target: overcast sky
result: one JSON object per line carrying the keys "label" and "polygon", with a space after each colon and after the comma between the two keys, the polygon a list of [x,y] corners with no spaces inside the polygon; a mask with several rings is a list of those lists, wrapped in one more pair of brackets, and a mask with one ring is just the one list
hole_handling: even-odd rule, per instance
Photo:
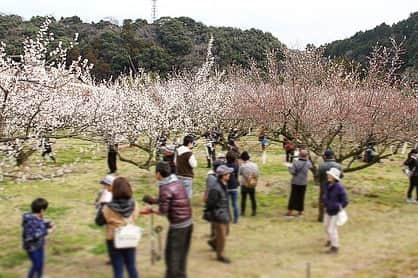
{"label": "overcast sky", "polygon": [[[418,11],[418,0],[286,0],[175,0],[157,0],[158,17],[167,16],[188,16],[207,25],[237,27],[246,29],[255,28],[270,32],[289,47],[296,48],[303,48],[308,42],[317,45],[349,37],[361,30],[363,31],[385,22],[390,25],[408,17],[410,13]],[[122,20],[127,18],[134,19],[141,18],[151,21],[151,0],[0,0],[0,12],[20,15],[27,19],[35,15],[52,15],[58,19],[62,16],[70,16],[77,15],[87,22],[96,21],[109,16]]]}

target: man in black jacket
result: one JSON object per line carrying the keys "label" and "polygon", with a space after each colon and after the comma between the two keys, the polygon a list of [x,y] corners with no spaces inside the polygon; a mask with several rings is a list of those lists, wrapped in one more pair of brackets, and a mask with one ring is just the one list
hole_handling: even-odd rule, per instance
{"label": "man in black jacket", "polygon": [[223,263],[230,263],[230,260],[224,256],[224,250],[225,246],[226,238],[229,232],[229,223],[231,219],[229,212],[229,205],[227,191],[227,184],[233,169],[226,166],[226,165],[222,165],[217,168],[216,172],[217,178],[217,182],[214,186],[210,188],[208,194],[208,198],[206,202],[206,211],[210,212],[211,216],[211,222],[213,223],[215,231],[215,238],[210,245],[215,249],[217,256],[217,260]]}

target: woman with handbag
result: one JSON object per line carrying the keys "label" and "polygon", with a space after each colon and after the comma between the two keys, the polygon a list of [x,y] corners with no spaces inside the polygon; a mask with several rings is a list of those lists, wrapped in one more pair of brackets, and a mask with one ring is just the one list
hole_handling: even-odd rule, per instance
{"label": "woman with handbag", "polygon": [[[131,185],[125,177],[119,177],[115,179],[110,187],[113,197],[111,202],[103,205],[98,211],[95,221],[97,225],[105,225],[107,249],[110,257],[114,275],[115,278],[123,278],[124,266],[126,266],[130,278],[135,278],[139,277],[136,267],[136,246],[125,246],[124,248],[120,248],[116,242],[122,241],[122,239],[116,238],[123,227],[127,227],[130,224],[134,224],[139,214],[139,208],[134,199]],[[135,234],[134,237],[139,235]]]}
{"label": "woman with handbag", "polygon": [[[413,149],[409,152],[408,157],[404,163],[405,167],[406,165],[407,167],[405,170],[406,175],[409,177],[409,187],[408,189],[406,202],[409,203],[414,203],[418,201],[418,160],[417,158],[418,154],[418,150],[414,149]],[[416,191],[416,199],[415,201],[412,197],[412,193],[415,187]]]}
{"label": "woman with handbag", "polygon": [[343,215],[342,211],[348,204],[348,200],[346,192],[342,184],[340,183],[341,171],[336,168],[331,168],[327,173],[328,182],[324,191],[323,199],[324,207],[325,207],[324,224],[328,239],[325,247],[331,247],[326,253],[333,254],[338,254],[339,245],[339,234],[338,236],[339,214]]}

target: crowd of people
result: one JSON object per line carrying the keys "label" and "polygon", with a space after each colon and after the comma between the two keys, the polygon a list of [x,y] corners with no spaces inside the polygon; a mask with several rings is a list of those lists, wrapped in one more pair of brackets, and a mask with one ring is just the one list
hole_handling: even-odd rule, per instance
{"label": "crowd of people", "polygon": [[[175,150],[174,165],[166,161],[159,161],[155,168],[155,178],[158,185],[158,196],[145,195],[142,200],[146,205],[141,210],[135,199],[130,182],[125,177],[117,176],[113,171],[100,182],[103,186],[95,201],[97,214],[95,220],[97,225],[105,226],[105,240],[109,258],[115,278],[123,277],[125,267],[130,278],[139,277],[136,261],[136,243],[120,247],[122,241],[127,241],[126,237],[136,237],[125,227],[134,225],[138,216],[153,214],[165,216],[169,223],[165,251],[166,277],[187,277],[187,260],[194,228],[191,204],[193,193],[193,180],[198,162],[193,152],[194,140],[193,136],[185,136],[182,145]],[[214,157],[206,179],[206,188],[203,198],[204,203],[203,218],[210,223],[208,246],[215,252],[217,261],[227,264],[231,263],[231,259],[226,255],[226,244],[230,229],[230,224],[239,224],[241,217],[246,216],[246,205],[248,196],[251,203],[251,217],[257,216],[257,207],[256,190],[260,175],[258,167],[251,159],[250,154],[246,151],[240,152],[235,143],[235,148],[230,148],[226,154],[221,153]],[[347,195],[340,180],[343,176],[340,165],[334,160],[332,150],[327,150],[324,154],[324,162],[319,166],[321,186],[320,193],[320,221],[324,220],[327,237],[326,245],[329,253],[337,253],[339,246],[337,222],[339,212],[348,205]],[[26,213],[23,217],[23,246],[33,263],[28,277],[41,277],[43,270],[45,237],[55,228],[55,224],[44,220],[48,202],[44,199],[36,199],[32,204],[32,213]],[[309,170],[312,166],[307,150],[301,149],[297,158],[287,164],[291,178],[291,188],[286,218],[302,217],[304,213],[304,202]],[[239,196],[241,196],[241,201],[239,206]],[[292,211],[298,211],[295,216]]]}

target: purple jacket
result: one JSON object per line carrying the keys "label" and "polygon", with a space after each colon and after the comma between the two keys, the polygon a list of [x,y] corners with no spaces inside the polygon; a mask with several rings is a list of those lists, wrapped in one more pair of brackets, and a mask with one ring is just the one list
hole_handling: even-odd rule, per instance
{"label": "purple jacket", "polygon": [[326,209],[327,214],[332,216],[338,214],[340,207],[345,208],[348,204],[348,198],[345,190],[343,186],[340,182],[336,182],[338,183],[332,184],[328,183],[326,184],[323,196],[323,202]]}

